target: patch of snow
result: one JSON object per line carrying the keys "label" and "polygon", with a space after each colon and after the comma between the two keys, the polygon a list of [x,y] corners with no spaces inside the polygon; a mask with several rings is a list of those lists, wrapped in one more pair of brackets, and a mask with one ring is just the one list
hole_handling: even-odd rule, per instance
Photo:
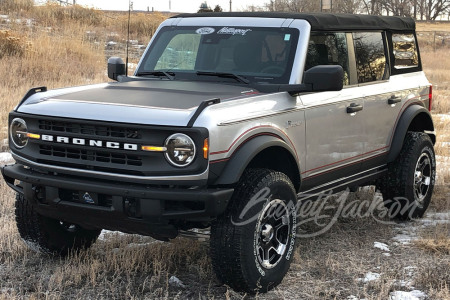
{"label": "patch of snow", "polygon": [[403,269],[409,272],[406,274],[410,277],[412,277],[414,275],[414,271],[412,271],[418,268],[414,266],[408,266]]}
{"label": "patch of snow", "polygon": [[374,247],[379,249],[383,251],[390,252],[390,250],[387,244],[379,242],[374,242]]}
{"label": "patch of snow", "polygon": [[425,218],[424,218],[418,221],[421,223],[422,227],[431,226],[435,226],[439,224],[449,224],[450,222],[450,211],[445,211],[447,212],[431,212],[426,214]]}
{"label": "patch of snow", "polygon": [[0,294],[8,294],[13,293],[16,291],[12,288],[1,288],[0,290]]}
{"label": "patch of snow", "polygon": [[392,255],[389,253],[382,253],[382,255],[389,257]]}
{"label": "patch of snow", "polygon": [[164,242],[156,240],[146,243],[138,244],[140,243],[131,243],[127,245],[127,248],[131,249],[135,249],[149,246],[150,245],[157,243],[164,243]]}
{"label": "patch of snow", "polygon": [[106,237],[113,235],[113,234],[120,235],[125,235],[125,233],[118,231],[112,231],[106,230],[102,230],[102,231],[99,236],[98,239],[99,240],[104,240],[108,238]]}
{"label": "patch of snow", "polygon": [[402,280],[395,282],[402,287],[405,287],[409,289],[413,289],[412,282],[408,280]]}
{"label": "patch of snow", "polygon": [[426,298],[428,296],[423,292],[418,290],[414,290],[410,292],[400,291],[395,291],[390,293],[389,300],[421,300]]}
{"label": "patch of snow", "polygon": [[45,253],[45,252],[42,248],[38,243],[32,241],[26,240],[22,238],[22,240],[28,247],[29,248],[33,251],[37,253]]}
{"label": "patch of snow", "polygon": [[346,300],[367,300],[364,298],[358,298],[357,296],[351,295],[347,297]]}
{"label": "patch of snow", "polygon": [[450,114],[435,114],[434,117],[439,117],[441,122],[444,121],[448,119],[450,119]]}
{"label": "patch of snow", "polygon": [[407,245],[409,244],[413,241],[418,239],[417,232],[420,227],[418,222],[417,221],[413,221],[413,222],[404,223],[400,223],[396,225],[397,235],[392,238],[398,244]]}
{"label": "patch of snow", "polygon": [[181,280],[174,276],[171,276],[168,281],[170,285],[182,288],[186,288],[186,287]]}
{"label": "patch of snow", "polygon": [[14,162],[14,158],[13,160],[11,153],[5,152],[1,152],[0,155],[0,164],[6,164]]}
{"label": "patch of snow", "polygon": [[113,46],[117,45],[117,42],[111,41],[110,41],[106,44],[109,46]]}
{"label": "patch of snow", "polygon": [[372,272],[368,272],[365,276],[364,278],[360,278],[357,280],[361,281],[366,282],[364,283],[372,281],[377,280],[380,278],[381,274]]}
{"label": "patch of snow", "polygon": [[392,239],[401,244],[406,245],[411,243],[412,241],[417,239],[417,236],[406,233],[403,232],[403,233],[398,234],[392,238]]}

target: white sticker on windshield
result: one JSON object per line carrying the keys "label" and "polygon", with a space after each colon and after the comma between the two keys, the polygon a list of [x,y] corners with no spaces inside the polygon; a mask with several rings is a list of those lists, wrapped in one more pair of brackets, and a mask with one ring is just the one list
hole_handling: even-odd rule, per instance
{"label": "white sticker on windshield", "polygon": [[237,35],[241,35],[243,36],[247,34],[247,32],[253,31],[250,29],[240,29],[225,27],[221,29],[216,33],[219,34],[224,34]]}
{"label": "white sticker on windshield", "polygon": [[285,34],[284,41],[289,41],[291,37],[291,35],[289,34]]}
{"label": "white sticker on windshield", "polygon": [[210,34],[215,32],[215,29],[210,27],[202,27],[204,28],[200,28],[196,30],[197,35],[198,34],[205,35]]}

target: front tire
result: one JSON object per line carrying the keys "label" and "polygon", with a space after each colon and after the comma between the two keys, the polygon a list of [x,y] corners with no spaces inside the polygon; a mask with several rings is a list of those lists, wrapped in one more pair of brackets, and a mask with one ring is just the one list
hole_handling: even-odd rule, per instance
{"label": "front tire", "polygon": [[397,159],[389,165],[389,171],[388,176],[381,181],[380,188],[384,201],[385,206],[388,208],[391,217],[405,220],[406,219],[422,218],[430,203],[435,182],[436,168],[436,163],[432,140],[427,134],[419,132],[408,132],[405,138],[403,146]]}
{"label": "front tire", "polygon": [[282,280],[289,268],[294,253],[296,238],[296,193],[292,183],[285,174],[266,169],[249,169],[244,172],[236,188],[228,208],[224,214],[218,217],[211,227],[211,238],[210,243],[212,263],[218,278],[224,283],[236,290],[250,293],[265,292],[277,286]]}
{"label": "front tire", "polygon": [[17,227],[20,235],[25,242],[32,250],[49,254],[66,256],[71,251],[78,251],[90,247],[96,240],[102,230],[88,230],[83,228],[78,225],[68,223],[46,217],[41,215],[36,212],[31,202],[26,199],[22,194],[16,193],[15,211]]}

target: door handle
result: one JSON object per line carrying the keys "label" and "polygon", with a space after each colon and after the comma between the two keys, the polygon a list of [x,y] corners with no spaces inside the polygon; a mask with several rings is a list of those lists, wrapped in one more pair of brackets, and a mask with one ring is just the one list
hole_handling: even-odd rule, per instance
{"label": "door handle", "polygon": [[355,103],[351,103],[350,106],[347,107],[347,113],[352,114],[357,112],[363,110],[363,106],[359,104]]}
{"label": "door handle", "polygon": [[401,102],[401,98],[394,95],[392,95],[388,100],[388,104],[391,105],[395,104],[399,102]]}

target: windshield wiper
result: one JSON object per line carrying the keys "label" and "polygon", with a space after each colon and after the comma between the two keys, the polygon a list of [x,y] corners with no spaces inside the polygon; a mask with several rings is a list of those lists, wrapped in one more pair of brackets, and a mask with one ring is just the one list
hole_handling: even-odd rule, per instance
{"label": "windshield wiper", "polygon": [[234,74],[235,73],[216,72],[202,71],[198,71],[195,73],[199,76],[212,76],[228,78],[232,78],[242,83],[249,84],[250,82],[249,80],[240,75]]}
{"label": "windshield wiper", "polygon": [[164,76],[168,78],[170,80],[174,80],[175,73],[171,72],[161,71],[146,71],[142,72],[139,72],[135,75],[140,76],[146,76],[150,75],[157,76]]}

